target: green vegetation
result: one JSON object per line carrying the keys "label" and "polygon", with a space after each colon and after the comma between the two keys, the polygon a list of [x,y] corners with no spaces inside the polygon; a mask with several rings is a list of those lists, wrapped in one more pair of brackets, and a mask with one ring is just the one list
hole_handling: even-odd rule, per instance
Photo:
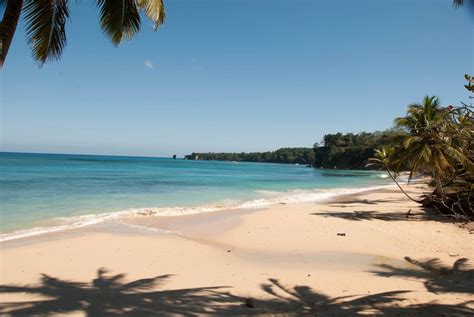
{"label": "green vegetation", "polygon": [[[393,174],[397,174],[405,170],[410,170],[410,180],[415,173],[431,175],[435,190],[421,202],[426,206],[432,207],[442,214],[449,214],[464,218],[474,218],[474,119],[472,106],[463,103],[458,107],[451,106],[441,107],[437,97],[426,96],[420,104],[408,105],[407,116],[395,119],[396,126],[405,130],[407,134],[403,139],[402,143],[392,144],[377,151],[375,157],[370,160],[387,171],[394,180]],[[466,75],[468,82],[467,89],[472,92],[473,77]]]}
{"label": "green vegetation", "polygon": [[422,202],[409,196],[397,180],[395,175],[391,171],[392,163],[392,159],[395,154],[395,148],[390,146],[384,146],[380,149],[376,149],[374,157],[369,158],[370,163],[366,166],[377,166],[382,169],[386,171],[390,177],[396,184],[406,197],[415,202],[420,203]]}
{"label": "green vegetation", "polygon": [[350,133],[346,134],[339,133],[335,134],[328,134],[324,136],[322,145],[317,143],[314,145],[315,157],[314,167],[345,169],[360,169],[367,168],[368,159],[372,156],[375,150],[386,145],[400,143],[406,132],[399,130],[386,130],[388,131],[370,133],[364,132],[357,134]]}
{"label": "green vegetation", "polygon": [[[59,59],[66,44],[66,23],[69,18],[68,0],[0,0],[0,9],[4,9],[3,16],[0,26],[0,66],[2,68],[16,29],[20,15],[23,11],[28,41],[32,51],[33,57],[41,65],[51,59]],[[142,12],[153,22],[156,30],[164,21],[165,14],[162,0],[95,0],[100,12],[100,24],[104,33],[112,42],[116,46],[125,40],[132,39],[140,29],[141,22],[140,13]]]}
{"label": "green vegetation", "polygon": [[208,160],[231,161],[262,162],[273,163],[301,164],[310,165],[314,165],[314,152],[312,148],[282,148],[275,151],[246,153],[194,153],[185,156],[186,159],[195,160]]}
{"label": "green vegetation", "polygon": [[358,169],[366,169],[369,158],[373,155],[375,149],[388,144],[401,143],[406,132],[399,130],[388,130],[383,132],[377,132],[371,133],[365,132],[357,134],[350,133],[346,134],[328,134],[324,136],[322,145],[316,143],[313,148],[282,148],[276,151],[243,153],[195,153],[185,156],[186,159],[195,160],[241,161],[293,164],[302,164],[319,168]]}

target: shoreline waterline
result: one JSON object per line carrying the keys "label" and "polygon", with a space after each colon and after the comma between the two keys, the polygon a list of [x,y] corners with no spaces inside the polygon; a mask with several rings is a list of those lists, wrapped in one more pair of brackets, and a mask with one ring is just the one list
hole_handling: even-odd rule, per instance
{"label": "shoreline waterline", "polygon": [[[322,189],[307,190],[303,189],[299,190],[289,190],[284,192],[264,191],[260,191],[264,197],[250,200],[238,203],[227,202],[223,202],[192,207],[161,207],[133,208],[111,212],[90,214],[66,217],[58,217],[48,220],[51,225],[22,229],[0,234],[0,242],[4,242],[14,240],[33,237],[51,233],[60,232],[88,227],[112,221],[121,221],[127,224],[127,218],[135,219],[138,217],[175,217],[213,212],[223,212],[231,210],[255,210],[269,207],[273,205],[282,204],[294,204],[319,202],[340,196],[363,193],[370,191],[395,187],[391,184],[375,186],[356,188],[344,188]],[[133,224],[128,224],[132,227],[134,226],[138,230],[143,229],[147,230],[156,229],[161,233],[169,233],[164,230],[156,228],[138,226]]]}

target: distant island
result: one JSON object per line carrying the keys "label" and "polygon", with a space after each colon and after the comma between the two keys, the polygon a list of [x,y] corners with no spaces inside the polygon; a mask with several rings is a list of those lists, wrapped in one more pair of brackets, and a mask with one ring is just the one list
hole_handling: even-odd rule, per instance
{"label": "distant island", "polygon": [[202,160],[256,162],[306,165],[310,167],[323,168],[352,169],[372,169],[375,167],[366,167],[368,161],[374,154],[375,149],[388,145],[400,143],[406,132],[395,129],[391,129],[382,132],[378,131],[370,133],[364,132],[356,134],[350,133],[345,134],[339,133],[325,135],[321,144],[317,143],[311,148],[300,147],[290,148],[281,148],[275,151],[240,153],[192,153],[185,156],[185,159],[192,160]]}

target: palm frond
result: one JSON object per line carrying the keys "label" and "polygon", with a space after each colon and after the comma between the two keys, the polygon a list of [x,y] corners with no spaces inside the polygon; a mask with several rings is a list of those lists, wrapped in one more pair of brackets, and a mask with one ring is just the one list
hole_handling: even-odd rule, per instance
{"label": "palm frond", "polygon": [[425,164],[429,164],[430,160],[432,160],[432,152],[429,146],[424,145],[422,148],[421,153],[423,159],[425,163]]}
{"label": "palm frond", "polygon": [[145,14],[150,20],[154,22],[154,29],[156,30],[164,23],[165,17],[165,10],[163,0],[137,0],[137,4],[138,6]]}
{"label": "palm frond", "polygon": [[110,38],[113,44],[117,46],[124,40],[131,39],[140,29],[140,16],[138,10],[137,3],[133,0],[98,0],[97,3],[100,9],[100,25],[106,36]]}
{"label": "palm frond", "polygon": [[68,5],[67,0],[27,0],[24,5],[24,9],[28,42],[32,50],[33,58],[42,65],[48,60],[53,59],[58,60],[61,56],[63,50],[66,44],[66,38],[65,27],[69,14]]}
{"label": "palm frond", "polygon": [[460,164],[469,171],[472,171],[474,168],[474,164],[470,158],[466,155],[459,149],[455,147],[444,145],[443,150],[446,154],[448,156],[454,160],[456,162]]}
{"label": "palm frond", "polygon": [[421,140],[421,138],[417,136],[409,136],[404,140],[403,144],[406,149],[408,149],[413,145],[411,144],[419,143]]}

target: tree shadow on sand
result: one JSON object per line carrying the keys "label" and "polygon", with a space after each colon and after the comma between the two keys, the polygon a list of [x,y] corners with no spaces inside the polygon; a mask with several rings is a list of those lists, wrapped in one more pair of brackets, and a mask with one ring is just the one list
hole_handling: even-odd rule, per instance
{"label": "tree shadow on sand", "polygon": [[[285,286],[275,279],[269,279],[270,283],[261,285],[263,290],[274,298],[271,302],[272,314],[279,313],[285,316],[358,316],[366,315],[381,316],[472,316],[474,310],[468,306],[472,302],[467,302],[454,305],[448,305],[436,303],[401,305],[404,299],[403,295],[411,292],[403,290],[392,291],[368,295],[355,295],[332,298],[322,293],[317,292],[306,286],[299,286],[289,287]],[[258,303],[263,306],[268,305],[269,301]]]}
{"label": "tree shadow on sand", "polygon": [[338,207],[349,205],[376,205],[382,203],[394,203],[399,202],[404,200],[402,199],[392,199],[394,198],[386,199],[361,199],[355,198],[353,199],[339,199],[333,202],[331,202],[328,204]]}
{"label": "tree shadow on sand", "polygon": [[233,296],[224,292],[216,292],[222,287],[212,287],[157,291],[156,288],[172,275],[163,275],[146,279],[141,279],[130,282],[125,282],[125,274],[107,275],[107,269],[99,268],[96,279],[89,283],[85,283],[63,280],[43,274],[39,286],[22,286],[6,285],[0,286],[0,293],[24,293],[43,296],[49,299],[17,303],[5,303],[1,305],[1,312],[9,316],[45,316],[55,313],[67,313],[79,311],[84,312],[86,316],[152,316],[160,313],[175,314],[181,314],[185,311],[188,316],[208,313],[207,308],[235,302]]}
{"label": "tree shadow on sand", "polygon": [[380,276],[389,277],[401,277],[423,281],[424,285],[428,291],[436,294],[449,293],[457,293],[474,294],[474,269],[468,265],[468,259],[462,258],[455,261],[452,267],[443,265],[439,259],[431,259],[422,261],[413,259],[405,256],[405,260],[413,266],[406,269],[385,264],[377,265],[379,269],[371,272]]}
{"label": "tree shadow on sand", "polygon": [[65,314],[79,311],[87,316],[200,316],[204,315],[227,316],[350,316],[370,313],[382,316],[438,316],[442,315],[459,316],[472,315],[474,311],[468,307],[468,302],[455,305],[445,305],[433,303],[403,306],[399,306],[404,294],[409,292],[402,290],[362,296],[349,296],[332,298],[307,286],[285,286],[276,279],[269,279],[268,283],[262,284],[261,288],[267,296],[263,299],[241,297],[231,294],[222,287],[208,287],[173,290],[156,290],[157,286],[171,276],[165,275],[125,283],[125,274],[109,275],[105,269],[99,269],[97,278],[88,283],[61,280],[43,274],[40,285],[30,286],[22,286],[8,285],[0,286],[0,291],[3,295],[9,293],[39,295],[40,299],[23,302],[1,303],[0,310],[1,316],[48,316],[54,314]]}
{"label": "tree shadow on sand", "polygon": [[[348,211],[350,212],[342,211],[323,211],[316,213],[311,213],[311,215],[327,217],[331,217],[354,221],[366,221],[370,220],[391,221],[420,221],[433,220],[434,218],[430,217],[424,213],[420,212],[412,212],[408,213],[404,212],[402,213],[398,212],[382,213],[379,211]],[[443,220],[441,219],[435,219],[437,220]]]}

